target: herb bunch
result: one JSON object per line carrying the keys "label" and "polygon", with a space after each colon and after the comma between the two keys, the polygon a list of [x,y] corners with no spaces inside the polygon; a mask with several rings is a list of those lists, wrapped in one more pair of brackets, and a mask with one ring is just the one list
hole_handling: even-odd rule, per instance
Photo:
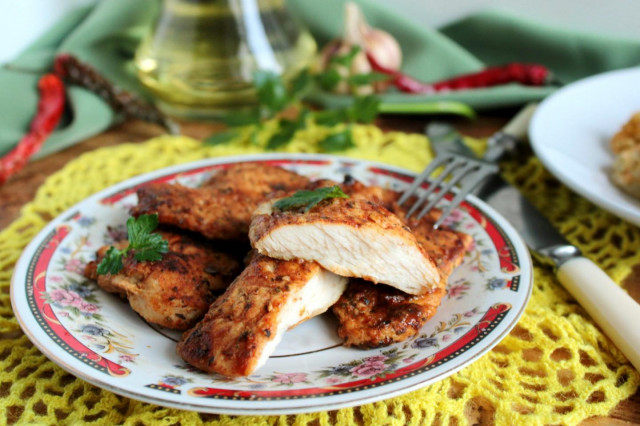
{"label": "herb bunch", "polygon": [[[371,123],[378,114],[380,102],[375,95],[355,96],[351,105],[341,108],[312,111],[300,103],[308,93],[318,88],[328,90],[343,81],[350,85],[366,85],[381,78],[378,73],[365,74],[343,77],[339,71],[339,67],[348,66],[358,52],[355,48],[349,53],[331,58],[331,63],[335,65],[329,67],[320,73],[312,74],[308,69],[302,70],[287,86],[280,76],[270,71],[256,71],[253,76],[253,82],[257,95],[258,103],[257,107],[245,113],[235,113],[222,119],[230,128],[225,131],[217,133],[204,140],[205,144],[216,145],[227,143],[244,134],[249,127],[249,139],[253,144],[257,144],[257,138],[266,121],[276,119],[278,123],[278,130],[267,140],[266,150],[275,150],[287,145],[292,139],[297,131],[305,129],[310,119],[321,125],[332,127],[342,123],[347,123],[346,129],[334,132],[318,143],[323,152],[332,152],[344,150],[354,147],[351,124],[356,123]],[[284,111],[290,112],[296,106],[297,110],[295,117],[282,117]]]}

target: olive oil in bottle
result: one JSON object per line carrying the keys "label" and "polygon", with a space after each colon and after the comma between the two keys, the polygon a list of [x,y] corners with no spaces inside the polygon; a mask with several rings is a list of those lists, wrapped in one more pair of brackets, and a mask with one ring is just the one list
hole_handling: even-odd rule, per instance
{"label": "olive oil in bottle", "polygon": [[214,118],[222,114],[254,105],[256,101],[255,92],[252,87],[252,75],[255,70],[271,70],[288,79],[310,64],[316,52],[316,44],[311,35],[290,16],[282,0],[164,0],[157,23],[150,34],[143,40],[136,53],[135,62],[141,83],[153,93],[160,108],[168,114],[185,118],[198,119]]}

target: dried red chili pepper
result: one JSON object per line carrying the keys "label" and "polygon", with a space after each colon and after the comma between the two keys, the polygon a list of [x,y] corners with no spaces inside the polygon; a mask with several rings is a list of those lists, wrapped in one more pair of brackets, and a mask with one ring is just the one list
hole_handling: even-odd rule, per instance
{"label": "dried red chili pepper", "polygon": [[54,74],[46,74],[38,80],[39,98],[36,114],[32,120],[28,132],[10,152],[0,159],[0,184],[3,184],[12,175],[18,171],[28,162],[29,158],[39,150],[46,139],[55,128],[59,122],[63,112],[65,103],[65,94],[64,85],[61,79]]}
{"label": "dried red chili pepper", "polygon": [[530,86],[540,86],[551,82],[551,73],[544,65],[534,64],[512,63],[506,65],[489,67],[475,73],[470,73],[434,83],[425,83],[398,71],[388,69],[380,65],[372,55],[366,55],[373,69],[378,72],[392,76],[394,85],[401,91],[409,93],[420,93],[424,94],[456,90],[489,87],[511,83],[517,83]]}
{"label": "dried red chili pepper", "polygon": [[70,83],[83,87],[96,94],[109,104],[114,111],[120,114],[125,118],[135,118],[163,126],[170,134],[180,134],[180,128],[178,124],[166,116],[153,105],[147,103],[134,94],[124,90],[114,85],[90,65],[82,62],[70,54],[63,53],[56,56],[54,63],[54,70],[57,75]]}

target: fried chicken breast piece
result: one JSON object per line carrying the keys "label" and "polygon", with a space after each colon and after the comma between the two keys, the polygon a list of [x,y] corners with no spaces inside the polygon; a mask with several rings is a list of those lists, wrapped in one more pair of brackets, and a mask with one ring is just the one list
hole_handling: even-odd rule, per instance
{"label": "fried chicken breast piece", "polygon": [[[346,290],[332,309],[339,322],[338,334],[343,339],[346,346],[354,346],[366,348],[376,348],[405,340],[416,335],[427,321],[435,314],[446,292],[447,279],[456,266],[462,263],[465,253],[473,241],[472,236],[445,228],[433,229],[433,225],[441,213],[435,210],[419,220],[405,218],[407,207],[397,205],[396,201],[401,194],[378,187],[368,187],[359,182],[351,181],[347,184],[342,186],[345,193],[379,202],[398,215],[411,229],[419,242],[435,261],[442,277],[437,287],[424,295],[415,296],[384,285],[374,285],[363,280],[351,280]],[[412,205],[411,199],[407,206]]]}
{"label": "fried chicken breast piece", "polygon": [[303,187],[309,183],[309,179],[306,177],[280,167],[271,165],[264,163],[248,163],[236,163],[217,171],[213,176],[203,183],[202,188],[211,189],[215,189],[223,191],[239,191],[254,198],[264,197],[276,191],[288,191],[297,189]]}
{"label": "fried chicken breast piece", "polygon": [[640,147],[640,111],[638,111],[631,116],[631,117],[613,137],[610,142],[611,149],[615,154],[619,154],[630,149]]}
{"label": "fried chicken breast piece", "polygon": [[286,331],[299,323],[324,312],[335,303],[345,289],[347,279],[336,275],[322,268],[315,262],[278,260],[255,254],[247,267],[220,298],[213,303],[204,318],[192,329],[184,333],[177,347],[178,354],[188,363],[204,371],[232,377],[249,375],[265,363]]}
{"label": "fried chicken breast piece", "polygon": [[[172,329],[185,330],[191,327],[201,319],[217,296],[223,293],[226,288],[241,271],[241,262],[234,257],[215,248],[210,242],[198,237],[171,230],[157,231],[168,243],[169,251],[158,261],[136,261],[130,252],[123,260],[123,269],[117,274],[97,275],[97,266],[105,255],[110,246],[103,246],[97,252],[97,259],[87,264],[84,275],[91,280],[95,280],[100,287],[109,292],[118,294],[127,298],[133,310],[148,322]],[[117,248],[123,249],[128,245],[126,241],[116,243]]]}
{"label": "fried chicken breast piece", "polygon": [[436,288],[423,295],[411,295],[389,286],[380,284],[376,285],[361,279],[351,279],[346,290],[331,310],[339,320],[338,334],[343,340],[344,345],[365,348],[377,348],[403,341],[418,334],[423,325],[436,313],[442,298],[446,293],[446,280],[442,280]]}
{"label": "fried chicken breast piece", "polygon": [[436,288],[423,295],[411,295],[388,286],[372,284],[363,280],[351,280],[346,290],[332,309],[339,321],[338,334],[343,340],[345,345],[367,348],[380,347],[403,341],[418,334],[420,330],[435,314],[446,292],[447,279],[453,270],[464,260],[464,256],[473,240],[471,236],[442,227],[433,230],[433,224],[438,216],[437,211],[419,221],[409,222],[415,236],[429,254],[434,258],[442,274],[442,279]]}
{"label": "fried chicken breast piece", "polygon": [[274,258],[289,259],[298,258],[317,262],[325,268],[341,276],[362,278],[375,283],[384,283],[411,294],[423,294],[435,288],[440,281],[440,273],[434,261],[417,241],[415,237],[399,218],[378,203],[358,198],[336,198],[322,201],[307,212],[302,209],[279,211],[273,207],[275,200],[264,203],[255,211],[249,231],[251,245],[261,253]]}
{"label": "fried chicken breast piece", "polygon": [[252,213],[259,204],[269,198],[270,194],[282,191],[288,191],[302,188],[309,182],[308,178],[282,168],[261,163],[238,163],[218,172],[199,188],[189,188],[179,184],[151,183],[137,189],[138,203],[131,211],[134,216],[157,213],[159,223],[193,231],[212,239],[230,239],[239,240],[246,239]]}

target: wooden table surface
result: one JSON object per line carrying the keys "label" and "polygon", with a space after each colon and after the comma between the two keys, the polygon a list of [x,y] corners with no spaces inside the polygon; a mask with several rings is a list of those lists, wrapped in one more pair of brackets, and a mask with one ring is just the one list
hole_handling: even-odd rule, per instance
{"label": "wooden table surface", "polygon": [[[37,189],[47,177],[62,168],[66,163],[84,152],[101,147],[127,142],[141,142],[163,133],[163,130],[156,126],[138,121],[128,121],[61,152],[52,155],[40,160],[31,162],[0,188],[0,229],[4,228],[19,215],[20,208],[32,199]],[[498,110],[472,120],[454,117],[437,117],[438,120],[450,122],[462,133],[477,137],[485,137],[490,135],[501,127],[516,110]],[[640,424],[640,388],[632,397],[622,402],[606,417],[593,417],[584,421],[580,425],[623,425]],[[427,120],[434,120],[434,116],[386,116],[378,119],[377,124],[384,129],[421,133]],[[185,135],[200,139],[221,128],[218,124],[198,123],[183,123],[182,130]],[[640,265],[637,265],[632,274],[622,283],[636,301],[640,302]],[[473,424],[483,424],[483,407],[471,407],[470,412],[466,414]]]}

